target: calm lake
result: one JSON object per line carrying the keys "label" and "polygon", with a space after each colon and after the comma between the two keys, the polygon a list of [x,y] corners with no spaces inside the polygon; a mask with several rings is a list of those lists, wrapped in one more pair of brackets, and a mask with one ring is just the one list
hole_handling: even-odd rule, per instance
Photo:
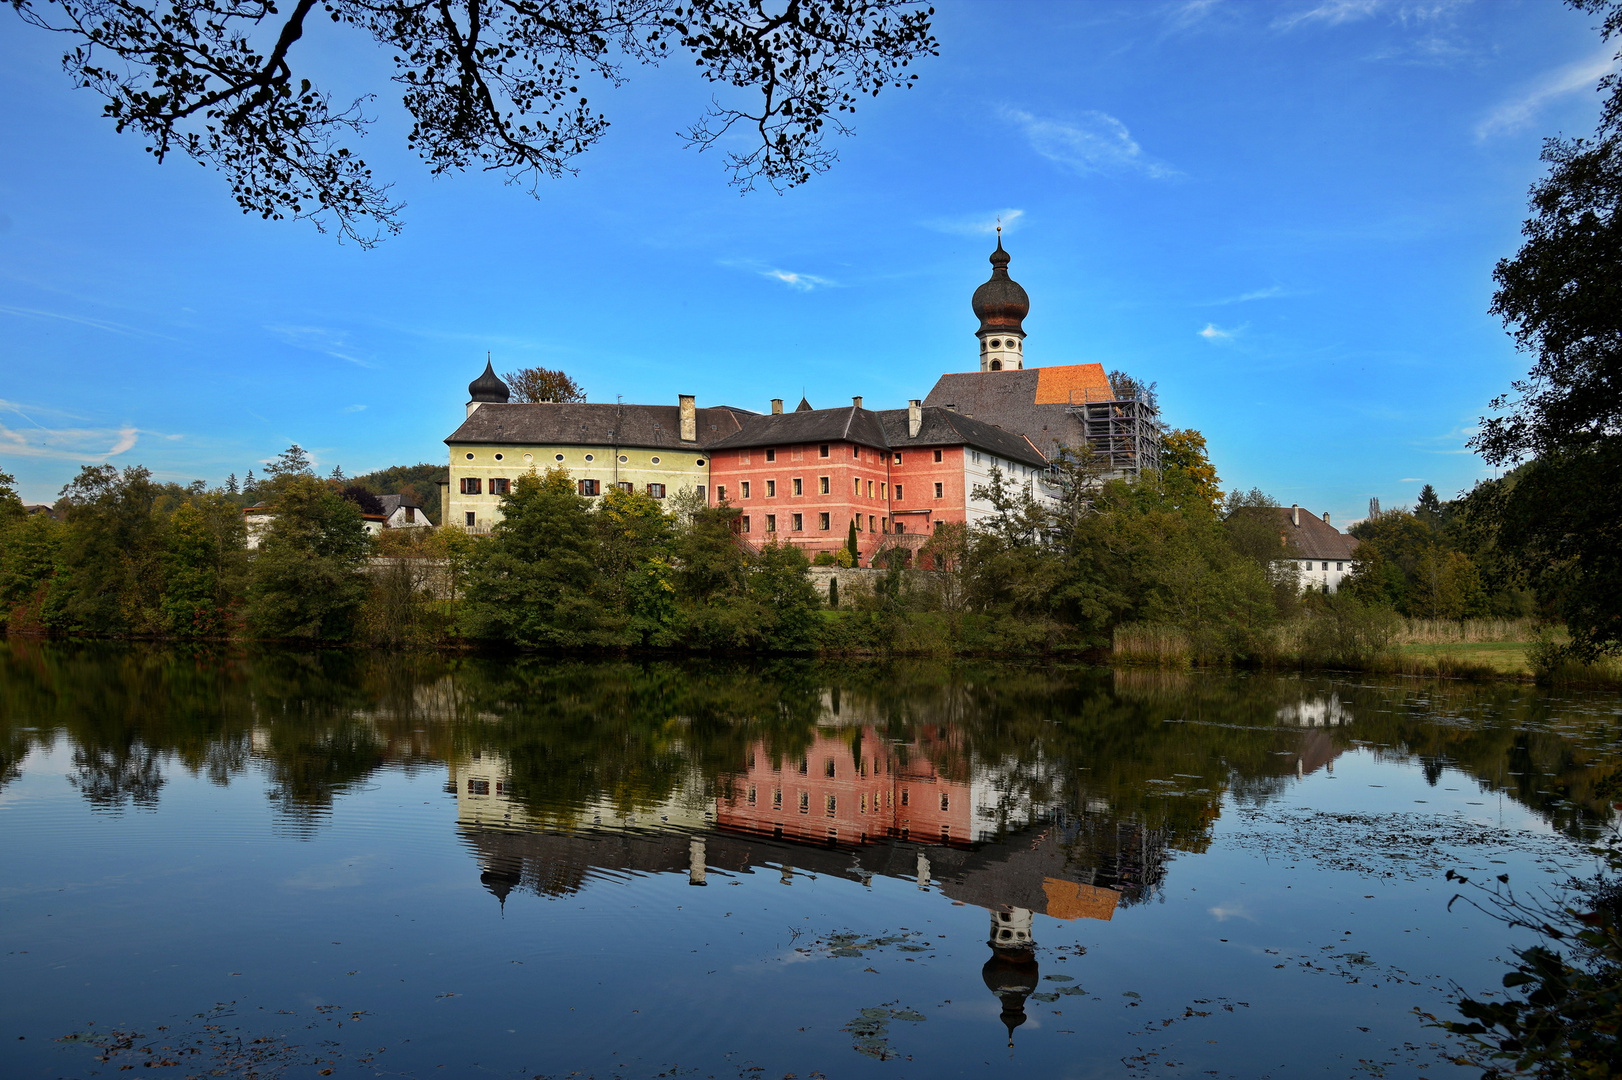
{"label": "calm lake", "polygon": [[139,1075],[718,1078],[1467,1076],[1415,1009],[1446,1016],[1453,983],[1476,993],[1497,987],[1515,933],[1453,897],[1447,869],[1547,888],[1592,871],[1613,811],[1603,793],[1622,756],[1618,696],[1400,679],[1179,674],[1030,665],[578,661],[172,650],[9,641],[0,647],[0,1068],[8,1079]]}

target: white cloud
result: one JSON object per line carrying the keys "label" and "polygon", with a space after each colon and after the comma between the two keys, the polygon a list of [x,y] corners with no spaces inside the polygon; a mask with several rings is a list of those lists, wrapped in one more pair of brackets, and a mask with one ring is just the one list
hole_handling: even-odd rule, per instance
{"label": "white cloud", "polygon": [[1286,290],[1281,286],[1276,285],[1209,302],[1213,305],[1228,305],[1258,300],[1275,298],[1287,295]]}
{"label": "white cloud", "polygon": [[368,405],[362,404],[356,404],[347,406],[341,410],[344,413],[355,413],[366,409]]}
{"label": "white cloud", "polygon": [[1167,22],[1173,30],[1185,29],[1203,21],[1219,8],[1224,0],[1186,0],[1175,5],[1167,12]]}
{"label": "white cloud", "polygon": [[0,454],[91,463],[104,461],[128,451],[137,444],[141,431],[132,427],[114,428],[69,428],[53,429],[40,426],[20,430],[0,423]]}
{"label": "white cloud", "polygon": [[17,317],[62,321],[121,335],[175,342],[181,339],[120,323],[65,313],[0,304],[0,313]]}
{"label": "white cloud", "polygon": [[1013,232],[1024,213],[1022,209],[1009,208],[983,215],[970,215],[959,218],[933,220],[925,223],[926,227],[941,232],[969,235],[990,235],[995,233],[999,221],[1005,234]]}
{"label": "white cloud", "polygon": [[1204,329],[1197,332],[1199,336],[1209,341],[1228,340],[1232,339],[1238,330],[1224,330],[1211,323],[1207,323]]}
{"label": "white cloud", "polygon": [[1289,30],[1307,24],[1334,26],[1370,18],[1383,13],[1389,14],[1395,22],[1410,24],[1443,19],[1468,0],[1317,0],[1280,16],[1271,23],[1274,29]]}
{"label": "white cloud", "polygon": [[1208,908],[1208,913],[1215,917],[1219,922],[1224,922],[1234,918],[1238,918],[1254,922],[1254,916],[1246,910],[1242,903],[1228,907],[1219,906]]}
{"label": "white cloud", "polygon": [[1138,172],[1157,180],[1180,176],[1177,171],[1145,154],[1126,126],[1114,117],[1099,111],[1085,111],[1072,120],[1045,119],[1024,111],[1009,109],[1004,116],[1022,128],[1033,150],[1040,155],[1079,174]]}
{"label": "white cloud", "polygon": [[1556,99],[1586,90],[1593,90],[1600,79],[1614,69],[1615,60],[1608,54],[1574,62],[1546,74],[1514,98],[1500,103],[1477,124],[1475,134],[1479,141],[1497,135],[1513,133],[1531,125],[1541,110]]}
{"label": "white cloud", "polygon": [[264,328],[286,343],[295,347],[337,358],[364,368],[375,368],[379,366],[376,362],[358,356],[355,349],[350,345],[344,332],[320,327],[277,325],[268,325]]}
{"label": "white cloud", "polygon": [[762,276],[778,281],[797,291],[807,292],[819,287],[826,287],[835,285],[834,281],[813,275],[787,271],[780,269],[760,271]]}
{"label": "white cloud", "polygon": [[1371,17],[1387,5],[1386,0],[1324,0],[1309,7],[1278,16],[1271,25],[1278,29],[1292,29],[1303,24],[1316,23],[1332,26]]}

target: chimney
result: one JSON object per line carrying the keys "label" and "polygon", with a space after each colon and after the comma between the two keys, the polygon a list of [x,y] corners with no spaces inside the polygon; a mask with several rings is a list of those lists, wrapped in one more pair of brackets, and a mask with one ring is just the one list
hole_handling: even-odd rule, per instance
{"label": "chimney", "polygon": [[917,438],[921,429],[922,417],[921,399],[911,399],[908,405],[908,438]]}
{"label": "chimney", "polygon": [[1300,523],[1300,509],[1298,504],[1292,504],[1291,513],[1291,517],[1292,525],[1299,527]]}
{"label": "chimney", "polygon": [[683,394],[679,396],[679,409],[680,439],[685,442],[693,442],[697,440],[696,427],[696,400],[694,395]]}
{"label": "chimney", "polygon": [[853,396],[853,407],[859,409],[863,408],[863,396]]}
{"label": "chimney", "polygon": [[771,415],[781,415],[783,412],[783,399],[771,399]]}
{"label": "chimney", "polygon": [[1326,525],[1330,525],[1330,513],[1326,511],[1323,513],[1322,518],[1323,521]]}

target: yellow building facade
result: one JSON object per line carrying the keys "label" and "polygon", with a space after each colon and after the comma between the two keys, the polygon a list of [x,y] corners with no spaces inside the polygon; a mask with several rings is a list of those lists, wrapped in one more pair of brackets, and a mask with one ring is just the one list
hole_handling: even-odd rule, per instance
{"label": "yellow building facade", "polygon": [[484,374],[470,384],[466,420],[445,441],[449,451],[449,480],[442,499],[443,523],[483,532],[501,520],[500,500],[524,473],[558,467],[568,470],[580,494],[594,498],[618,487],[663,500],[693,490],[706,504],[711,501],[710,460],[705,447],[740,430],[740,418],[754,414],[728,407],[698,408],[692,395],[681,395],[677,403],[669,406],[584,403],[511,403],[509,390],[488,365]]}

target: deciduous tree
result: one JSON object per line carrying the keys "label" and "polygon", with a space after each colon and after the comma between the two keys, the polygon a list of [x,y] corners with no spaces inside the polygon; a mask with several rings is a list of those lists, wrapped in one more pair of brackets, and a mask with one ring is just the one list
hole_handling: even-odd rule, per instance
{"label": "deciduous tree", "polygon": [[[1534,357],[1529,375],[1496,400],[1473,445],[1493,464],[1524,464],[1513,482],[1500,482],[1482,493],[1481,502],[1493,504],[1500,524],[1493,544],[1521,569],[1543,598],[1555,601],[1571,632],[1574,648],[1586,657],[1622,649],[1622,505],[1613,495],[1622,483],[1622,84],[1613,72],[1599,83],[1607,95],[1597,132],[1589,138],[1549,139],[1542,154],[1550,170],[1531,190],[1532,216],[1523,224],[1524,245],[1496,267],[1493,312],[1501,317],[1520,348]],[[1603,16],[1602,33],[1607,41],[1622,33],[1622,0],[1569,0],[1575,8]]]}
{"label": "deciduous tree", "polygon": [[545,402],[568,403],[583,402],[587,399],[584,389],[562,370],[533,367],[506,373],[501,377],[512,391],[512,400],[518,402]]}

